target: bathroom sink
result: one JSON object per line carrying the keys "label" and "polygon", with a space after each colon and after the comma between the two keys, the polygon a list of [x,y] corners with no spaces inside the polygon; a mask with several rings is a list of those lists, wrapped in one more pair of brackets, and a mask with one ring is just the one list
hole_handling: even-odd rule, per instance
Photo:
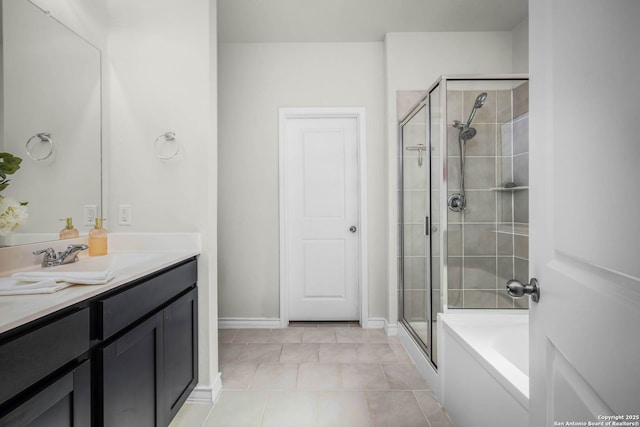
{"label": "bathroom sink", "polygon": [[52,274],[56,272],[96,272],[110,270],[116,273],[130,267],[148,262],[158,258],[163,254],[155,253],[116,253],[102,256],[88,257],[90,256],[80,257],[78,262],[72,263],[40,270],[42,271],[51,270]]}

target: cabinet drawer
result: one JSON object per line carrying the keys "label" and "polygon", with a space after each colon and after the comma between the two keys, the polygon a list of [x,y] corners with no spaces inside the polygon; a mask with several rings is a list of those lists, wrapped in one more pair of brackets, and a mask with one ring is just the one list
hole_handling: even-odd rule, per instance
{"label": "cabinet drawer", "polygon": [[88,307],[80,310],[20,336],[0,346],[0,404],[76,358],[89,350],[90,336],[90,315]]}
{"label": "cabinet drawer", "polygon": [[145,281],[116,295],[98,301],[98,324],[97,333],[99,339],[104,340],[108,338],[154,310],[184,290],[196,284],[197,278],[197,262],[194,260],[165,272],[160,275]]}

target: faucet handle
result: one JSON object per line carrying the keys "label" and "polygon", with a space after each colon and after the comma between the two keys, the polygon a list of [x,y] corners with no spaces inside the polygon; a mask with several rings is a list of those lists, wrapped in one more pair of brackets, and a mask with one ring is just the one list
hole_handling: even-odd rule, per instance
{"label": "faucet handle", "polygon": [[55,250],[54,249],[49,247],[49,248],[38,250],[33,252],[34,255],[38,255],[45,254],[44,258],[45,262],[47,260],[52,260],[57,258],[57,254]]}

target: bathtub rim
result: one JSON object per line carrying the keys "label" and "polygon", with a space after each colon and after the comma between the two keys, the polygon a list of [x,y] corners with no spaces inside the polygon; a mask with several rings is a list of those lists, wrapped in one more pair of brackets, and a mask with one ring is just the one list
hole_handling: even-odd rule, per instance
{"label": "bathtub rim", "polygon": [[[514,316],[521,320],[529,320],[529,310],[523,310],[514,312],[514,310],[464,310],[463,314],[449,310],[445,313],[438,313],[438,322],[442,329],[442,334],[448,334],[502,386],[509,394],[513,396],[524,409],[529,410],[529,377],[521,371],[507,359],[496,351],[485,348],[483,352],[488,353],[486,357],[477,349],[472,346],[466,339],[462,337],[456,328],[455,321],[462,322],[472,320],[476,321],[484,319],[497,320],[505,316]],[[444,355],[443,377],[446,376],[446,348],[442,348]],[[511,376],[513,381],[506,377]],[[503,372],[505,367],[508,372]]]}

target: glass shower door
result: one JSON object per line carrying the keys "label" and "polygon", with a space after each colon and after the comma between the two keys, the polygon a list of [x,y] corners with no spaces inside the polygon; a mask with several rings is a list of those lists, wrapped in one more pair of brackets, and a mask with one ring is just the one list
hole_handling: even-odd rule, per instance
{"label": "glass shower door", "polygon": [[400,190],[401,212],[401,293],[401,303],[402,317],[409,330],[423,347],[427,354],[431,356],[432,330],[430,321],[432,298],[430,288],[431,277],[429,228],[430,216],[430,156],[428,136],[428,111],[425,104],[401,124],[401,186]]}

